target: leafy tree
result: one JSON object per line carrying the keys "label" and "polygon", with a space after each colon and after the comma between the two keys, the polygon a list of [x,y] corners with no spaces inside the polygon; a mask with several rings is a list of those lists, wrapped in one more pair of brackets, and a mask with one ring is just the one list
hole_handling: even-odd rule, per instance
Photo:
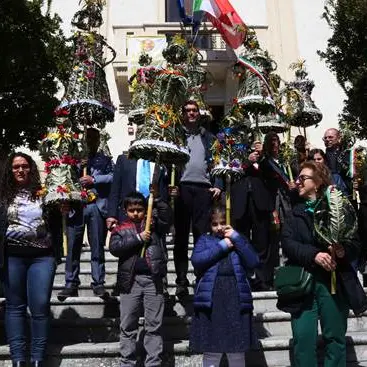
{"label": "leafy tree", "polygon": [[367,35],[366,31],[367,27],[367,0],[326,0],[323,16],[333,31],[333,34],[329,40],[325,52],[319,52],[319,54],[325,61],[331,71],[335,73],[338,82],[343,89],[347,97],[344,103],[344,107],[340,119],[341,127],[348,125],[359,138],[367,138]]}
{"label": "leafy tree", "polygon": [[53,124],[53,112],[58,103],[55,93],[57,92],[57,80],[63,82],[67,80],[70,63],[71,50],[60,28],[61,19],[56,15],[49,15],[50,0],[44,5],[42,0],[0,0],[0,42],[1,46],[0,61],[0,159],[9,154],[10,151],[20,146],[25,145],[32,149],[36,149],[37,142],[46,131],[47,127]]}

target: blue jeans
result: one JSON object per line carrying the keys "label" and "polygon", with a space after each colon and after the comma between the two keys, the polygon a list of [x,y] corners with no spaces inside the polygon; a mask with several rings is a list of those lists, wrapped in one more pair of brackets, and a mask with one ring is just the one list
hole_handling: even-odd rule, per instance
{"label": "blue jeans", "polygon": [[55,258],[50,256],[48,257],[7,257],[4,272],[4,289],[6,301],[5,318],[5,325],[8,343],[10,344],[11,357],[13,361],[26,361],[26,334],[27,306],[29,307],[30,313],[31,337],[31,361],[43,361],[46,347],[49,329],[50,303],[51,294],[55,271]]}
{"label": "blue jeans", "polygon": [[107,230],[105,220],[101,214],[99,208],[94,202],[81,209],[77,209],[72,217],[68,219],[67,229],[68,245],[68,250],[65,267],[65,277],[66,287],[78,287],[80,284],[79,276],[80,268],[80,258],[83,241],[85,225],[87,225],[87,234],[89,243],[91,250],[91,273],[93,281],[92,284],[93,287],[104,284],[105,274],[105,262],[104,247],[107,234]]}

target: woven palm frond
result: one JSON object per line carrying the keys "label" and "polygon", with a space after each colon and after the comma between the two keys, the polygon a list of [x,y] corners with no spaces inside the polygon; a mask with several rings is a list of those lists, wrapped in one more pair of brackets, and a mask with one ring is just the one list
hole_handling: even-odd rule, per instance
{"label": "woven palm frond", "polygon": [[333,188],[328,188],[327,193],[326,191],[327,199],[329,204],[330,216],[330,228],[329,228],[331,239],[334,243],[338,243],[339,236],[342,232],[344,224],[343,201],[343,196],[342,192]]}
{"label": "woven palm frond", "polygon": [[344,245],[348,244],[348,240],[354,237],[357,231],[357,217],[354,208],[348,199],[334,186],[330,186],[327,190],[324,198],[320,202],[315,209],[314,218],[314,224],[315,232],[320,242],[327,246],[338,243]]}

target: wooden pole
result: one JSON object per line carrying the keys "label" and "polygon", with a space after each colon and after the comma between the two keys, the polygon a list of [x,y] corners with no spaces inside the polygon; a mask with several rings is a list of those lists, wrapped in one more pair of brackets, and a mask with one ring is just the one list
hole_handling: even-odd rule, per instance
{"label": "wooden pole", "polygon": [[231,197],[230,193],[231,183],[231,176],[228,174],[227,173],[226,180],[226,191],[225,195],[226,201],[226,223],[227,225],[231,225]]}
{"label": "wooden pole", "polygon": [[65,257],[67,256],[68,248],[67,229],[67,213],[63,213],[62,216],[62,232],[63,254]]}
{"label": "wooden pole", "polygon": [[[146,219],[145,227],[145,231],[149,232],[151,227],[152,214],[154,199],[153,193],[151,192],[149,196],[148,203]],[[146,248],[146,244],[145,242],[141,252],[141,257],[144,257],[145,252]]]}
{"label": "wooden pole", "polygon": [[[337,294],[336,293],[336,274],[335,270],[331,272],[331,288],[330,293],[333,295]],[[335,259],[335,250],[333,246],[332,247],[331,256],[334,261]]]}
{"label": "wooden pole", "polygon": [[[171,177],[170,185],[171,187],[175,186],[175,182],[176,168],[175,164],[172,164]],[[171,197],[171,208],[173,212],[174,210],[175,198],[173,197]]]}
{"label": "wooden pole", "polygon": [[336,273],[337,272],[333,271],[331,273],[331,294],[334,295],[336,294]]}
{"label": "wooden pole", "polygon": [[[84,150],[86,154],[87,152],[88,150],[86,141],[87,135],[87,126],[88,125],[84,124]],[[83,177],[87,176],[87,165],[86,163],[84,167],[83,165],[83,171],[82,173]],[[85,155],[87,155],[88,158],[88,154]]]}
{"label": "wooden pole", "polygon": [[[291,183],[292,182],[294,181],[294,180],[292,172],[290,165],[290,161],[288,156],[287,161],[287,167],[288,175]],[[291,127],[289,127],[287,137],[287,152],[290,148],[291,140]]]}
{"label": "wooden pole", "polygon": [[291,169],[290,164],[287,164],[287,168],[288,174],[290,181],[291,182],[295,181],[294,180],[293,174]]}

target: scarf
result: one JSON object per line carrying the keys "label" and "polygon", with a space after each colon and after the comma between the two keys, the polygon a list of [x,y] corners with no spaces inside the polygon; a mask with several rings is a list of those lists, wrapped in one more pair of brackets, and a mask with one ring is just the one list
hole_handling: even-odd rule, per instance
{"label": "scarf", "polygon": [[313,200],[309,199],[310,200],[306,200],[305,204],[306,206],[305,211],[308,212],[312,213],[313,214],[316,207],[318,203],[318,200],[317,199]]}

